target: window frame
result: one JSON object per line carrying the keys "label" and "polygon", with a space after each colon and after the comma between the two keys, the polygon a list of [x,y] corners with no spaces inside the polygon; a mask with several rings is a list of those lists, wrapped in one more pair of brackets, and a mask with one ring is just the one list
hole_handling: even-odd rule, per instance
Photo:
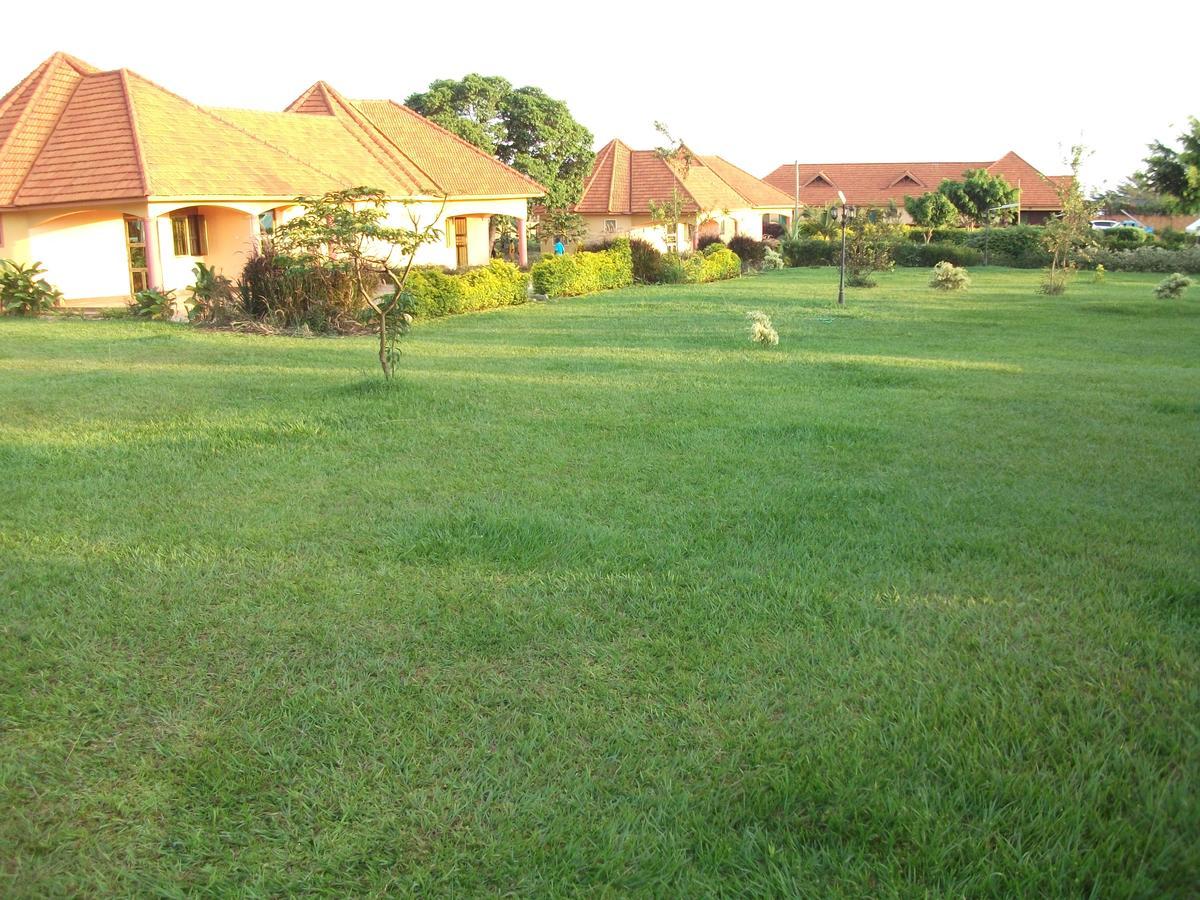
{"label": "window frame", "polygon": [[208,246],[206,222],[205,217],[194,208],[171,213],[173,251],[176,257],[202,257],[208,255]]}

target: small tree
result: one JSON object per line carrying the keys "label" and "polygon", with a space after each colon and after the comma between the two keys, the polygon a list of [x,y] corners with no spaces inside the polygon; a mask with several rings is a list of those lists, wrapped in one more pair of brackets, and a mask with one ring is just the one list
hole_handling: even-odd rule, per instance
{"label": "small tree", "polygon": [[899,230],[898,212],[894,210],[860,211],[858,217],[852,220],[848,233],[847,248],[846,281],[850,286],[871,287],[876,284],[872,273],[879,271],[890,271],[894,266],[892,248],[897,239]]}
{"label": "small tree", "polygon": [[[379,338],[378,358],[385,378],[391,379],[399,353],[398,341],[408,330],[412,315],[405,309],[408,299],[404,288],[420,246],[441,240],[441,231],[434,226],[440,219],[446,203],[428,224],[422,226],[410,209],[411,229],[386,225],[386,198],[382,191],[366,187],[357,187],[314,197],[299,197],[296,202],[304,207],[304,213],[278,227],[274,235],[276,249],[319,272],[324,269],[333,270],[349,278],[354,294],[372,313],[373,327]],[[382,296],[381,291],[389,281],[393,289],[390,295]]]}
{"label": "small tree", "polygon": [[540,240],[552,240],[557,237],[561,237],[564,243],[568,245],[582,240],[587,235],[587,227],[582,215],[565,209],[546,209],[540,213],[536,226]]}
{"label": "small tree", "polygon": [[1041,289],[1043,293],[1054,295],[1065,293],[1071,273],[1076,269],[1076,255],[1078,251],[1092,243],[1094,233],[1090,223],[1098,205],[1083,195],[1079,174],[1085,151],[1081,145],[1071,147],[1069,161],[1072,176],[1053,182],[1062,211],[1044,225],[1043,243],[1052,257]]}
{"label": "small tree", "polygon": [[[982,168],[965,171],[963,181],[944,179],[937,191],[946,196],[968,224],[982,225],[987,217],[987,210],[1015,202],[1018,191],[1001,176],[991,174]],[[993,221],[997,224],[1004,224],[1011,220],[1014,210],[998,210]]]}
{"label": "small tree", "polygon": [[655,222],[663,223],[669,228],[668,237],[674,235],[674,240],[668,240],[668,250],[672,252],[678,252],[678,236],[680,225],[692,217],[686,212],[690,201],[678,191],[678,187],[673,187],[670,199],[662,201],[649,200],[648,205],[650,218]]}
{"label": "small tree", "polygon": [[935,229],[951,225],[958,219],[959,211],[945,194],[938,192],[929,192],[918,197],[906,196],[904,200],[905,209],[916,225],[922,229],[925,244],[930,243]]}

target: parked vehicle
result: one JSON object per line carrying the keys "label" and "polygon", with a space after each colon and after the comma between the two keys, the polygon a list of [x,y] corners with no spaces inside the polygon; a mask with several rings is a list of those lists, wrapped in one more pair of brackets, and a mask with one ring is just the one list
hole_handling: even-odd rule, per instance
{"label": "parked vehicle", "polygon": [[1097,219],[1091,221],[1090,224],[1093,229],[1100,230],[1107,230],[1118,226],[1117,221],[1108,219]]}

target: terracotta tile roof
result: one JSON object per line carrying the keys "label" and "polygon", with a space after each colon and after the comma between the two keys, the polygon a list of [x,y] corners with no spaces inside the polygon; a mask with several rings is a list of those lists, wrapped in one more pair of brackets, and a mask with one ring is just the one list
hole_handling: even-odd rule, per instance
{"label": "terracotta tile roof", "polygon": [[690,165],[662,159],[655,151],[633,150],[616,138],[599,151],[575,211],[585,214],[630,214],[647,212],[651,203],[669,200],[676,189],[686,201],[685,211],[691,211],[769,207],[790,208],[793,203],[788,196],[718,156],[693,155]]}
{"label": "terracotta tile roof", "polygon": [[496,196],[537,197],[545,193],[545,188],[531,178],[497,160],[480,149],[408,108],[391,100],[356,100],[351,103],[390,143],[390,149],[401,157],[405,164],[431,179],[437,192],[449,196]]}
{"label": "terracotta tile roof", "polygon": [[[905,195],[915,195],[935,190],[944,178],[960,179],[968,169],[984,169],[1002,176],[1014,186],[1021,187],[1021,208],[1057,210],[1060,206],[1051,178],[1045,176],[1015,153],[1010,152],[1000,159],[992,162],[921,162],[800,164],[800,203],[804,205],[823,205],[836,201],[838,189],[843,191],[850,205],[883,206],[890,200],[902,207]],[[795,196],[795,164],[785,163],[762,179],[791,198]]]}
{"label": "terracotta tile roof", "polygon": [[385,190],[390,196],[535,197],[544,192],[540,185],[392,101],[349,101],[320,81],[283,113],[202,108],[127,70],[101,72],[64,54],[54,54],[0,100],[0,207],[143,198],[179,199],[230,198],[285,199],[365,184]]}

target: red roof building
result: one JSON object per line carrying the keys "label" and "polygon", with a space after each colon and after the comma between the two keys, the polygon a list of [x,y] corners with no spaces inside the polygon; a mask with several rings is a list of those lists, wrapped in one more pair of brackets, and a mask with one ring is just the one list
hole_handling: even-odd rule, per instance
{"label": "red roof building", "polygon": [[996,160],[977,162],[920,162],[795,164],[786,162],[762,179],[794,199],[797,195],[796,186],[798,175],[800,204],[804,206],[821,206],[837,202],[838,190],[842,191],[851,206],[882,207],[892,203],[902,210],[905,196],[917,196],[937,189],[944,179],[961,179],[967,170],[982,169],[1002,177],[1019,190],[1021,222],[1039,223],[1062,208],[1053,182],[1071,176],[1045,176],[1013,151]]}

